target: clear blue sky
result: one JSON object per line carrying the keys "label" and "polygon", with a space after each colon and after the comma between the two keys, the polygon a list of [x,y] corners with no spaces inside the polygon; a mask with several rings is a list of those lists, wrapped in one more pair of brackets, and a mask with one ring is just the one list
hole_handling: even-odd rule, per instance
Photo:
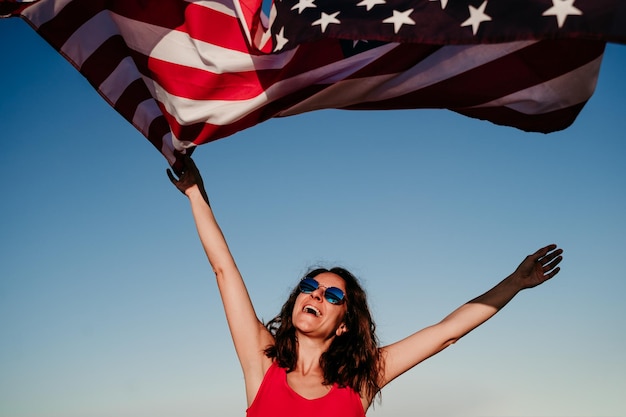
{"label": "clear blue sky", "polygon": [[[368,413],[368,417],[441,416],[622,416],[626,414],[626,266],[626,113],[625,46],[609,45],[596,93],[571,128],[551,135],[531,134],[470,119],[445,111],[340,112],[326,111],[268,122],[198,149],[194,158],[204,175],[213,206],[246,281],[260,317],[272,319],[307,266],[342,264],[360,276],[368,292],[382,342],[388,344],[436,321],[462,303],[489,288],[513,270],[526,254],[554,241],[566,250],[561,274],[551,282],[521,294],[494,319],[447,350],[410,371],[384,390],[382,403]],[[244,416],[244,386],[211,271],[198,242],[186,200],[166,179],[166,160],[96,94],[83,78],[21,20],[0,21],[2,51],[0,111],[2,142],[0,157],[0,417],[77,417]]]}

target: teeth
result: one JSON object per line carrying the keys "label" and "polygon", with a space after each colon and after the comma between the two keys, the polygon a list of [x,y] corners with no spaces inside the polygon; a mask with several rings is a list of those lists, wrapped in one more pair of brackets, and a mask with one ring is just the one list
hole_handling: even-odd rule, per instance
{"label": "teeth", "polygon": [[316,308],[312,306],[308,305],[303,308],[303,312],[308,313],[312,313],[316,315],[317,317],[321,316],[321,312]]}

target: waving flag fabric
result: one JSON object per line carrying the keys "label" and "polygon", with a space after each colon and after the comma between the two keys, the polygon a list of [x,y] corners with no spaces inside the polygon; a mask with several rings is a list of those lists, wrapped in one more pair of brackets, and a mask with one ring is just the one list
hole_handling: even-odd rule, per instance
{"label": "waving flag fabric", "polygon": [[277,12],[272,27],[276,50],[286,50],[302,43],[324,38],[350,39],[357,40],[361,39],[446,45],[457,44],[495,43],[525,40],[550,39],[592,39],[624,43],[626,39],[626,3],[622,0],[508,0],[504,1],[488,0],[280,0],[275,3]]}
{"label": "waving flag fabric", "polygon": [[[181,0],[41,0],[32,2],[0,1],[0,13],[22,17],[86,77],[103,98],[131,123],[174,165],[178,155],[197,145],[225,137],[273,117],[288,116],[324,108],[355,109],[446,108],[470,116],[531,131],[548,132],[565,128],[571,124],[594,90],[604,47],[604,38],[599,34],[586,39],[529,39],[503,43],[477,43],[454,45],[421,42],[399,43],[323,38],[288,47],[279,34],[290,33],[277,25],[280,11],[273,6],[268,20],[262,12],[260,0],[185,1]],[[333,27],[330,21],[319,27]],[[384,0],[362,0],[374,3]]]}

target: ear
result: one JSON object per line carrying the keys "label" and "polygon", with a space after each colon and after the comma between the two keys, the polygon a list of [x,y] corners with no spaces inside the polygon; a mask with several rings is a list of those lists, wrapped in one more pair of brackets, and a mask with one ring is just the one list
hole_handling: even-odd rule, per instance
{"label": "ear", "polygon": [[336,332],[336,336],[340,336],[347,332],[348,330],[347,326],[343,323],[337,328]]}

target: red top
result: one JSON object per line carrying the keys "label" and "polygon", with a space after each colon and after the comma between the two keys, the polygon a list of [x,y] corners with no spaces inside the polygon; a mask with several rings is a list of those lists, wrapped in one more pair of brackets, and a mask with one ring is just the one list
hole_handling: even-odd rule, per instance
{"label": "red top", "polygon": [[267,371],[255,399],[247,411],[247,417],[364,417],[365,415],[359,394],[350,388],[340,388],[337,384],[333,384],[330,391],[322,397],[314,399],[307,399],[298,394],[288,385],[285,369],[280,367],[274,362]]}

